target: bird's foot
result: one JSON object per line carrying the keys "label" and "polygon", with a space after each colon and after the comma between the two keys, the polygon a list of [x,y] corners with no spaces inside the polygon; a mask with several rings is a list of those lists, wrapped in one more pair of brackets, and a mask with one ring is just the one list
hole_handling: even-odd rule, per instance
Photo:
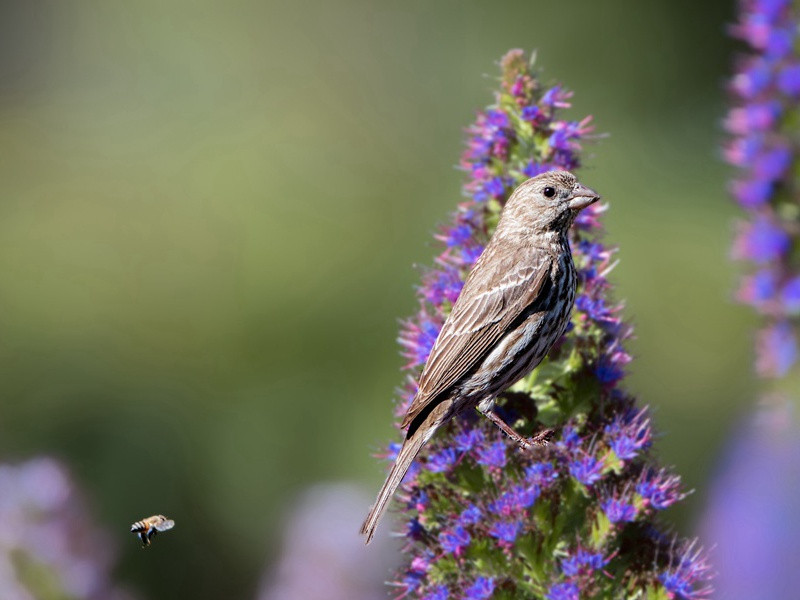
{"label": "bird's foot", "polygon": [[542,430],[532,437],[522,439],[520,445],[524,450],[528,450],[534,447],[542,447],[548,445],[555,431],[554,429],[549,428]]}

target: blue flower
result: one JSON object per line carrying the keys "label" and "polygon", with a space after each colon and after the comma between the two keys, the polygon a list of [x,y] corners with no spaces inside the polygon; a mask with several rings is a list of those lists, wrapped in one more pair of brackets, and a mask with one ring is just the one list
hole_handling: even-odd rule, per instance
{"label": "blue flower", "polygon": [[635,520],[636,516],[636,508],[631,504],[621,499],[611,498],[604,501],[601,505],[606,515],[611,523],[630,522]]}
{"label": "blue flower", "polygon": [[544,487],[554,481],[558,478],[558,473],[553,465],[548,462],[537,462],[525,468],[525,472],[526,480],[535,485]]}
{"label": "blue flower", "polygon": [[624,377],[624,370],[619,365],[604,357],[600,361],[595,368],[595,375],[600,383],[608,385],[615,383]]}
{"label": "blue flower", "polygon": [[508,128],[510,125],[509,117],[504,111],[500,110],[489,110],[486,114],[487,121],[491,126],[499,129]]}
{"label": "blue flower", "polygon": [[505,521],[496,522],[489,530],[490,535],[498,539],[512,544],[516,539],[522,527],[522,522],[518,520],[509,522]]}
{"label": "blue flower", "polygon": [[603,464],[591,455],[586,454],[575,460],[569,463],[569,471],[571,475],[581,483],[588,486],[593,484],[601,478]]}
{"label": "blue flower", "polygon": [[680,490],[680,478],[674,475],[669,474],[663,470],[657,471],[653,469],[648,469],[642,474],[641,479],[636,486],[636,492],[651,506],[657,510],[663,510],[686,496]]}
{"label": "blue flower", "polygon": [[540,108],[534,104],[530,106],[525,106],[522,111],[521,114],[522,119],[526,121],[534,121],[540,116],[541,112]]}
{"label": "blue flower", "polygon": [[464,526],[480,522],[483,516],[482,510],[473,504],[471,504],[464,510],[463,510],[458,518],[458,523]]}
{"label": "blue flower", "polygon": [[464,598],[467,600],[485,600],[491,597],[495,587],[494,578],[478,577],[470,587],[466,589]]}
{"label": "blue flower", "polygon": [[477,244],[473,244],[469,246],[461,249],[461,258],[464,264],[471,267],[479,257],[483,251],[483,246]]}
{"label": "blue flower", "polygon": [[448,447],[432,455],[428,458],[427,467],[430,472],[443,472],[449,470],[454,463],[457,457],[456,451],[453,447]]}
{"label": "blue flower", "polygon": [[470,225],[462,224],[449,229],[446,233],[445,238],[445,242],[448,247],[462,246],[466,242],[471,239],[473,234]]}
{"label": "blue flower", "polygon": [[453,530],[443,531],[439,536],[439,540],[444,550],[449,553],[458,553],[464,548],[470,544],[471,540],[471,536],[461,525],[457,525]]}
{"label": "blue flower", "polygon": [[523,169],[523,174],[527,177],[534,177],[538,175],[546,172],[553,169],[553,165],[543,164],[534,160],[527,163]]}
{"label": "blue flower", "polygon": [[507,458],[506,455],[506,444],[502,441],[497,441],[486,447],[480,447],[476,449],[477,458],[477,462],[485,466],[501,468],[505,466]]}
{"label": "blue flower", "polygon": [[498,499],[491,503],[489,507],[491,512],[507,516],[521,512],[533,505],[539,497],[540,491],[537,485],[532,485],[524,486],[518,485],[514,485],[507,491],[500,495]]}
{"label": "blue flower", "polygon": [[449,597],[449,591],[446,585],[440,585],[436,586],[424,596],[423,595],[423,600],[447,600]]}
{"label": "blue flower", "polygon": [[545,597],[548,600],[580,600],[579,590],[576,584],[568,582],[553,584]]}
{"label": "blue flower", "polygon": [[561,564],[562,573],[568,577],[573,577],[591,572],[603,568],[607,562],[601,553],[594,553],[582,548],[575,552],[572,556],[562,559]]}
{"label": "blue flower", "polygon": [[472,450],[475,446],[483,443],[485,438],[483,431],[477,428],[472,428],[455,436],[454,441],[457,449],[462,452],[466,452]]}
{"label": "blue flower", "polygon": [[650,432],[649,421],[643,411],[633,415],[624,415],[605,427],[605,432],[610,442],[610,448],[620,460],[632,460],[641,449],[649,445],[650,441]]}
{"label": "blue flower", "polygon": [[500,198],[504,196],[506,189],[506,184],[502,177],[494,177],[486,183],[484,187],[484,191],[490,196],[494,198]]}

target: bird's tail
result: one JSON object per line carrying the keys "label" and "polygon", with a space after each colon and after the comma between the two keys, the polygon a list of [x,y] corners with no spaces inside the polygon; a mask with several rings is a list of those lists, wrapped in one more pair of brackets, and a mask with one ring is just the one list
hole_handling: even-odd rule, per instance
{"label": "bird's tail", "polygon": [[387,478],[379,492],[376,501],[362,525],[359,532],[366,537],[365,543],[369,544],[374,534],[378,523],[388,504],[423,445],[428,441],[442,420],[443,407],[439,406],[426,415],[418,427],[413,422],[409,428],[410,435],[408,435],[397,455],[395,462]]}

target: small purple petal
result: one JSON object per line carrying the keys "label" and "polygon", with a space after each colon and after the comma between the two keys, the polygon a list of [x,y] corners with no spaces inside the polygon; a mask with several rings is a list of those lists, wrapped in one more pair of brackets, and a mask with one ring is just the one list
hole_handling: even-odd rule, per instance
{"label": "small purple petal", "polygon": [[581,483],[588,486],[593,484],[601,478],[603,464],[591,455],[586,454],[574,461],[570,462],[569,469],[570,474]]}
{"label": "small purple petal", "polygon": [[501,521],[496,523],[489,529],[489,533],[491,536],[508,543],[513,543],[521,531],[522,525],[522,521],[515,521],[509,522]]}
{"label": "small purple petal", "polygon": [[564,582],[553,585],[545,596],[546,600],[580,600],[579,590],[576,584],[569,582]]}
{"label": "small purple petal", "polygon": [[501,468],[505,466],[507,458],[506,455],[506,444],[502,441],[493,442],[489,447],[481,447],[476,450],[476,459],[478,463],[485,466]]}
{"label": "small purple petal", "polygon": [[603,510],[611,523],[630,522],[636,519],[636,508],[631,504],[621,499],[611,498],[602,503]]}
{"label": "small purple petal", "polygon": [[467,600],[486,600],[491,597],[495,587],[493,578],[478,577],[470,587],[466,589],[464,598]]}
{"label": "small purple petal", "polygon": [[458,554],[464,548],[470,544],[471,540],[471,535],[460,525],[457,526],[451,530],[446,530],[439,534],[439,540],[445,552]]}

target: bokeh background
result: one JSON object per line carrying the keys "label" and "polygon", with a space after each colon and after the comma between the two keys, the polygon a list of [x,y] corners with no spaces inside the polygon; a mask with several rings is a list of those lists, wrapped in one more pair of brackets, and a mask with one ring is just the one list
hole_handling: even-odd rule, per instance
{"label": "bokeh background", "polygon": [[[63,460],[86,498],[96,523],[110,532],[121,552],[114,578],[147,598],[252,598],[278,555],[285,516],[307,487],[319,481],[358,480],[372,495],[384,473],[371,454],[390,438],[393,389],[401,383],[396,320],[415,310],[412,288],[432,256],[431,235],[460,199],[462,130],[491,98],[497,59],[510,47],[535,48],[546,76],[575,90],[573,115],[594,114],[597,131],[611,134],[588,149],[582,179],[609,200],[608,239],[621,246],[614,280],[637,331],[629,386],[655,411],[659,453],[697,492],[669,515],[679,531],[692,533],[723,441],[753,402],[750,311],[731,302],[736,269],[727,259],[736,211],[724,192],[728,170],[719,159],[725,84],[734,48],[724,32],[734,13],[733,2],[506,2],[228,1],[63,2],[39,0],[0,3],[0,460],[13,463],[40,454]],[[177,528],[143,553],[127,530],[131,522],[155,511],[174,517]]]}

